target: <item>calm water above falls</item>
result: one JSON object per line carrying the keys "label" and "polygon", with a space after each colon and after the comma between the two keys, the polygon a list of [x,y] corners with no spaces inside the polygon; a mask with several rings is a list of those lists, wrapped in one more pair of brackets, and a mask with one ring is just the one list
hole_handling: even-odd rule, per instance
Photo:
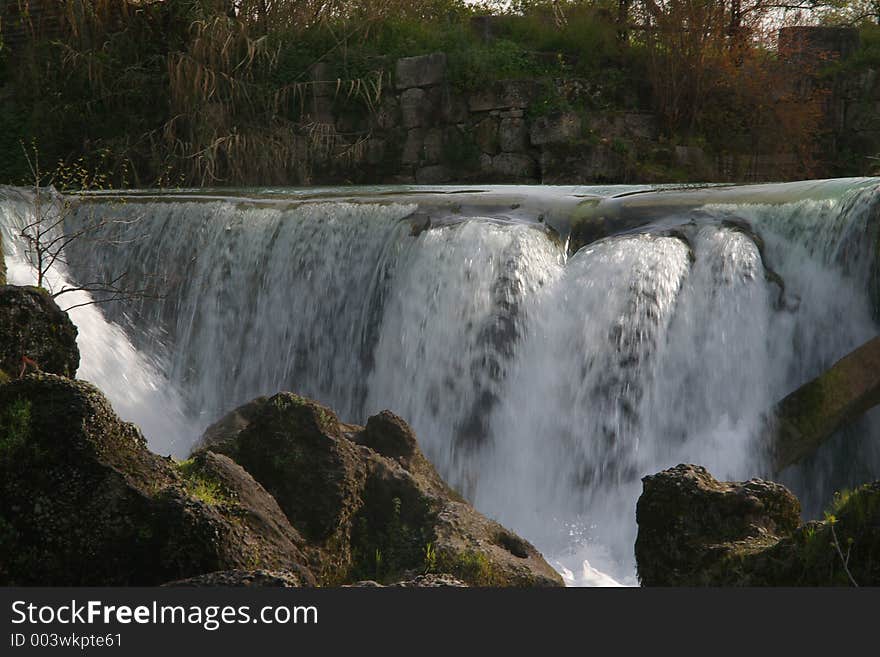
{"label": "calm water above falls", "polygon": [[[249,190],[89,197],[68,220],[68,228],[108,218],[102,240],[79,241],[67,253],[70,269],[51,272],[57,284],[127,271],[134,281],[159,280],[163,299],[74,309],[82,353],[80,376],[99,384],[123,416],[141,424],[154,451],[183,456],[206,425],[239,403],[284,388],[328,403],[345,420],[358,422],[387,407],[411,422],[429,458],[481,510],[532,540],[573,584],[634,583],[635,506],[642,476],[680,462],[703,463],[719,478],[746,478],[768,473],[756,436],[764,410],[878,331],[872,306],[880,180],[853,180],[651,192],[643,188],[566,188]],[[813,514],[841,486],[880,476],[880,428],[870,415],[806,463],[783,474]],[[0,189],[0,219],[12,282],[27,283],[34,274],[13,234],[29,211],[27,195]],[[608,236],[574,251],[566,237],[574,218],[601,227]]]}

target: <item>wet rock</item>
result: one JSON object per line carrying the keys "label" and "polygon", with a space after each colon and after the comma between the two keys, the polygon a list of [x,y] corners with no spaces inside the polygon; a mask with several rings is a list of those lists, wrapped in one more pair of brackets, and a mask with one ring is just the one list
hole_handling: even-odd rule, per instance
{"label": "wet rock", "polygon": [[637,506],[638,533],[636,552],[639,577],[643,585],[654,586],[845,586],[880,585],[880,482],[875,482],[836,496],[823,520],[799,524],[799,503],[787,489],[775,483],[758,480],[740,483],[718,482],[703,467],[682,465],[644,479],[644,490]]}
{"label": "wet rock", "polygon": [[[74,377],[79,365],[79,351],[76,343],[77,331],[75,326],[47,292],[35,287],[0,286],[0,370],[6,373],[8,377],[17,377],[21,371],[24,357],[32,360],[41,371]],[[28,371],[36,368],[28,365]]]}
{"label": "wet rock", "polygon": [[247,473],[229,459],[208,455],[181,465],[150,452],[136,426],[119,420],[102,394],[90,384],[51,375],[32,375],[0,387],[0,585],[151,585],[220,570],[259,568],[295,571],[303,582],[315,582],[297,545],[302,540],[273,500]]}
{"label": "wet rock", "polygon": [[418,447],[413,431],[402,419],[387,411],[370,418],[366,427],[341,424],[333,412],[315,402],[290,393],[280,393],[268,399],[255,400],[211,428],[196,453],[212,451],[229,454],[274,496],[291,522],[319,555],[320,565],[313,567],[325,585],[355,580],[400,581],[413,572],[448,573],[472,585],[507,586],[560,586],[562,580],[530,544],[482,515],[445,484]]}

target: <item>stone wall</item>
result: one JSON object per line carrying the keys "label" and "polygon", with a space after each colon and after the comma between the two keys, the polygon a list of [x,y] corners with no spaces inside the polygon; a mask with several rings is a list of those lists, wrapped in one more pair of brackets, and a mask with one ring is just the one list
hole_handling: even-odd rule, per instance
{"label": "stone wall", "polygon": [[[393,67],[393,81],[385,86],[379,104],[368,117],[341,116],[334,103],[337,86],[331,70],[324,65],[314,68],[314,101],[306,121],[331,124],[338,135],[349,135],[348,142],[363,141],[362,156],[354,161],[341,162],[339,158],[315,169],[314,179],[329,182],[428,184],[465,181],[525,183],[626,182],[642,176],[642,160],[658,155],[658,128],[654,114],[638,112],[586,112],[542,110],[542,100],[559,94],[559,86],[567,86],[572,94],[578,93],[578,80],[500,80],[475,91],[463,91],[450,83],[447,73],[447,57],[443,52],[397,60]],[[659,156],[672,161],[679,155],[671,149]]]}
{"label": "stone wall", "polygon": [[[713,182],[781,180],[806,177],[797,154],[712,154],[697,145],[676,142],[661,135],[656,115],[646,111],[573,110],[560,107],[589,107],[590,81],[575,78],[498,80],[478,90],[463,90],[450,81],[444,52],[386,62],[393,74],[373,111],[354,111],[341,105],[337,78],[326,64],[313,68],[313,95],[304,121],[337,135],[335,150],[313,164],[306,182],[330,184],[530,183],[563,184],[701,181]],[[875,71],[837,76],[829,82],[793,65],[791,85],[830,84],[824,143],[809,177],[840,175],[841,160],[851,168],[844,173],[867,173],[871,158],[853,153],[880,153],[880,81]],[[800,28],[784,37],[799,58],[829,57],[827,50],[818,55],[814,48],[835,47],[831,59],[843,57],[854,49],[851,31],[821,29],[815,38]]]}

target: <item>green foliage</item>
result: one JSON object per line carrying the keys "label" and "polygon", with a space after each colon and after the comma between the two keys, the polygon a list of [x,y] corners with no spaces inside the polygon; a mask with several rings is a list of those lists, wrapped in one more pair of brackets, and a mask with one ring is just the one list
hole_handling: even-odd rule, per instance
{"label": "green foliage", "polygon": [[443,553],[439,559],[439,571],[451,574],[472,586],[485,587],[497,586],[498,582],[492,565],[483,553],[473,550],[468,550],[453,554]]}
{"label": "green foliage", "polygon": [[450,82],[457,88],[464,91],[473,91],[481,89],[494,80],[511,79],[540,75],[547,72],[531,58],[531,53],[522,44],[504,39],[497,39],[486,45],[481,44],[449,52],[448,61]]}
{"label": "green foliage", "polygon": [[354,523],[352,535],[352,553],[353,563],[349,579],[357,580],[372,579],[381,582],[388,582],[400,578],[405,572],[426,569],[430,563],[436,564],[436,555],[432,547],[434,538],[430,520],[431,515],[424,500],[411,496],[407,498],[382,496],[376,499],[374,490],[367,498],[365,505]]}
{"label": "green foliage", "polygon": [[857,73],[863,71],[880,67],[880,25],[872,23],[865,23],[859,26],[859,49],[845,60],[832,63],[824,69],[823,73],[827,78],[840,74]]}
{"label": "green foliage", "polygon": [[31,404],[30,400],[16,399],[6,406],[0,413],[0,462],[9,461],[21,455],[22,451],[30,445]]}
{"label": "green foliage", "polygon": [[203,471],[197,462],[193,459],[189,459],[176,464],[184,478],[186,490],[192,496],[211,506],[217,506],[234,503],[234,499],[226,488],[218,481]]}
{"label": "green foliage", "polygon": [[465,169],[476,167],[479,162],[480,149],[469,132],[461,132],[457,130],[450,131],[443,143],[443,160],[450,165],[464,168]]}
{"label": "green foliage", "polygon": [[560,66],[561,71],[568,67],[570,72],[577,75],[587,75],[596,72],[600,67],[613,61],[618,66],[621,62],[622,56],[617,39],[617,27],[608,15],[582,3],[561,3],[566,22],[561,26],[556,23],[551,13],[551,3],[534,3],[522,17],[511,17],[506,22],[505,28],[509,39],[533,51],[548,53],[566,53],[568,60]]}
{"label": "green foliage", "polygon": [[437,551],[433,544],[429,542],[425,545],[424,552],[424,574],[437,572],[438,562]]}

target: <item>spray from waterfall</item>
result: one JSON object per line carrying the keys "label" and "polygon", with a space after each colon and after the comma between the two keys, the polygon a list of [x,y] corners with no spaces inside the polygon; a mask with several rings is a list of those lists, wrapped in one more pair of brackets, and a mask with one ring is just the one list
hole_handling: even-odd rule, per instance
{"label": "spray from waterfall", "polygon": [[[626,231],[567,254],[566,240],[521,206],[522,189],[490,189],[491,202],[448,202],[407,190],[366,199],[272,195],[131,197],[124,204],[93,197],[77,213],[116,213],[126,221],[108,223],[106,248],[82,242],[69,249],[70,270],[56,275],[90,280],[125,268],[136,280],[158,276],[164,297],[74,312],[83,351],[81,375],[98,383],[124,417],[141,422],[153,449],[184,454],[202,428],[230,409],[258,395],[289,389],[327,403],[347,421],[360,422],[387,407],[411,422],[426,453],[444,477],[482,510],[533,541],[573,584],[634,583],[635,504],[643,476],[681,462],[700,463],[723,479],[767,475],[759,434],[764,412],[775,402],[877,333],[873,296],[878,185],[863,182],[698,190],[678,197],[625,196],[644,220],[626,222]],[[808,461],[781,474],[812,512],[838,487],[880,476],[880,429],[870,416]],[[618,189],[540,189],[539,201],[611,195]],[[27,266],[11,241],[7,255],[19,280],[27,280]]]}

